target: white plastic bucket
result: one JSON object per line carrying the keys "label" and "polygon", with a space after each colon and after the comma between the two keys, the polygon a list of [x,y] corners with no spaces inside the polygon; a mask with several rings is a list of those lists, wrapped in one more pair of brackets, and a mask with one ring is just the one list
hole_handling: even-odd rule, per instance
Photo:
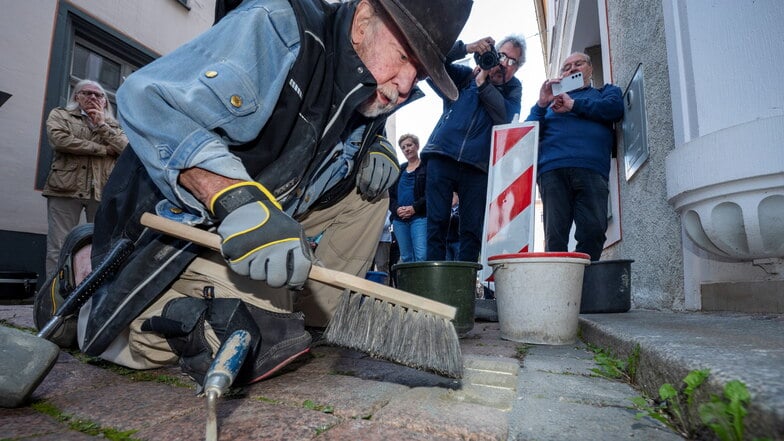
{"label": "white plastic bucket", "polygon": [[513,341],[540,344],[559,345],[570,344],[576,341],[583,279],[585,266],[590,264],[590,256],[584,253],[562,252],[545,252],[496,255],[489,257],[488,263],[493,269],[499,323],[501,338]]}

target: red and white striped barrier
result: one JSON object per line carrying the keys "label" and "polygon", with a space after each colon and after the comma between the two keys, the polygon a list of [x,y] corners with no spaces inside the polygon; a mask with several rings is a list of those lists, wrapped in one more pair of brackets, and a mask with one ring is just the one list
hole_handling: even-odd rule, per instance
{"label": "red and white striped barrier", "polygon": [[494,255],[526,252],[533,248],[534,234],[534,211],[536,192],[535,184],[538,147],[538,122],[523,122],[497,126],[493,128],[490,163],[488,174],[487,203],[485,216],[481,254],[481,262],[483,266],[480,276],[483,282],[492,281],[492,268],[488,265],[487,258]]}

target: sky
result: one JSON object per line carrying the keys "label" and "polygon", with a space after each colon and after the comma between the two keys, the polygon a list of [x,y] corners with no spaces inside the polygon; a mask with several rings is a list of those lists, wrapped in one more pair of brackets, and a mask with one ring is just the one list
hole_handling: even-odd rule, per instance
{"label": "sky", "polygon": [[[527,47],[525,64],[517,71],[516,77],[521,80],[523,86],[522,109],[522,120],[527,116],[530,109],[537,99],[540,86],[545,79],[545,75],[534,5],[534,0],[474,0],[471,14],[459,38],[467,44],[488,36],[495,38],[496,42],[511,34],[525,37]],[[425,97],[407,105],[396,113],[396,137],[406,133],[412,133],[419,136],[422,149],[441,114],[442,102],[425,81],[418,84],[425,93]],[[398,160],[405,161],[404,157],[398,148]],[[397,145],[397,139],[391,140]],[[470,65],[474,65],[473,58]]]}

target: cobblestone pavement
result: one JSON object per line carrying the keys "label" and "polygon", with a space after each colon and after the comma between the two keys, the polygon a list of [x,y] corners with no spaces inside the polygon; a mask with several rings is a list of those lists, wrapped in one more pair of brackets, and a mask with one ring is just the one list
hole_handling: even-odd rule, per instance
{"label": "cobblestone pavement", "polygon": [[[591,371],[597,367],[594,356],[582,342],[564,346],[537,346],[501,340],[498,323],[477,321],[472,331],[461,341],[466,373],[462,381],[448,379],[365,356],[357,352],[324,345],[314,347],[310,353],[270,379],[242,388],[235,388],[218,402],[219,440],[553,440],[673,440],[682,438],[652,419],[637,419],[629,399],[641,393],[626,383],[601,378]],[[81,440],[97,438],[127,440],[195,440],[205,438],[206,399],[195,395],[195,383],[175,368],[136,372],[61,350],[57,363],[34,393],[30,405],[14,409],[0,409],[0,440]],[[0,325],[32,330],[31,306],[0,306]]]}

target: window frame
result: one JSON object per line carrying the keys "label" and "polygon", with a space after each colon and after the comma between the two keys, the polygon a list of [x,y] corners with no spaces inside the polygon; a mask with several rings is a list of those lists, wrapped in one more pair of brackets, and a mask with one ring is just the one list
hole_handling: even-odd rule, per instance
{"label": "window frame", "polygon": [[[50,65],[47,81],[46,93],[41,124],[38,160],[35,183],[35,187],[38,191],[43,189],[53,155],[46,134],[46,120],[50,111],[54,108],[66,105],[71,90],[78,80],[72,74],[73,55],[75,44],[80,44],[97,53],[115,61],[121,61],[121,82],[135,69],[131,66],[141,67],[156,59],[159,55],[140,45],[127,36],[120,33],[115,29],[103,23],[65,0],[59,0],[50,57]],[[114,90],[107,90],[114,105]]]}

